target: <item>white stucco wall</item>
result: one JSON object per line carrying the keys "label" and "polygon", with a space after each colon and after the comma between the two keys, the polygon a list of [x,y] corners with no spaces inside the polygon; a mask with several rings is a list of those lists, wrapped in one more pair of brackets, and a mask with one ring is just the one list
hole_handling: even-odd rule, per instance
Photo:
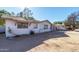
{"label": "white stucco wall", "polygon": [[[29,34],[29,28],[17,28],[17,22],[15,21],[7,20],[6,21],[5,20],[6,24],[5,28],[6,26],[6,32],[5,30],[6,36],[6,37],[10,37],[18,35],[27,34]],[[9,27],[12,31],[12,33],[10,33],[9,34],[8,29]]]}
{"label": "white stucco wall", "polygon": [[[17,22],[15,21],[9,20],[5,20],[6,26],[5,24],[6,29],[5,34],[6,32],[6,37],[10,37],[18,35],[27,34],[29,34],[31,30],[35,32],[36,33],[46,32],[51,31],[50,27],[51,25],[47,22],[38,23],[38,28],[35,29],[35,27],[34,29],[35,23],[32,23],[32,24],[27,27],[29,28],[17,28]],[[45,24],[48,25],[48,29],[44,29],[44,26]],[[8,26],[12,31],[12,33],[9,33],[8,30]]]}
{"label": "white stucco wall", "polygon": [[[30,30],[34,31],[36,33],[46,32],[51,31],[50,27],[52,26],[47,22],[41,22],[43,23],[38,23],[38,28],[34,28],[35,23],[32,23],[30,27]],[[44,25],[48,25],[48,29],[44,29]]]}
{"label": "white stucco wall", "polygon": [[[39,31],[42,32],[46,32],[51,31],[50,27],[52,26],[47,22],[43,22],[39,24]],[[44,29],[44,25],[48,25],[48,29]]]}
{"label": "white stucco wall", "polygon": [[15,29],[16,28],[15,24],[16,22],[9,20],[5,20],[5,31],[6,37],[9,37],[14,36],[14,35],[8,32],[8,28]]}

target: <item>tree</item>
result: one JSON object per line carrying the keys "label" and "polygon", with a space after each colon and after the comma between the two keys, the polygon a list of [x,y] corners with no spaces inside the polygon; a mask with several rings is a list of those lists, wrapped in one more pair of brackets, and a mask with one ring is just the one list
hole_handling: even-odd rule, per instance
{"label": "tree", "polygon": [[34,20],[36,19],[32,17],[28,17],[28,19],[33,20]]}
{"label": "tree", "polygon": [[[76,20],[79,20],[78,15],[79,17],[79,12],[73,12],[75,13],[71,13],[70,17],[69,15],[65,23],[65,26],[70,26],[68,27],[72,30],[73,30],[79,27],[79,21]],[[67,24],[68,24],[69,25],[67,25]]]}
{"label": "tree", "polygon": [[3,26],[4,24],[4,20],[2,19],[0,19],[0,25]]}
{"label": "tree", "polygon": [[[4,15],[6,16],[10,16],[11,15],[8,11],[4,10],[0,10],[0,17]],[[4,20],[0,18],[0,25],[3,26],[4,24]]]}
{"label": "tree", "polygon": [[24,10],[18,13],[17,16],[19,16],[25,18],[27,21],[29,19],[34,20],[33,15],[32,17],[33,13],[32,14],[31,10],[28,9],[30,8],[24,8]]}
{"label": "tree", "polygon": [[20,13],[20,17],[23,17],[23,13],[21,11]]}
{"label": "tree", "polygon": [[0,10],[0,17],[3,15],[10,16],[11,15],[8,11],[4,10]]}
{"label": "tree", "polygon": [[23,12],[23,16],[27,18],[32,16],[33,12],[32,14],[31,10],[28,9],[30,8],[24,8]]}
{"label": "tree", "polygon": [[15,13],[13,12],[11,12],[11,16],[15,16]]}
{"label": "tree", "polygon": [[53,23],[55,24],[62,24],[64,23],[60,21],[56,21],[56,22]]}

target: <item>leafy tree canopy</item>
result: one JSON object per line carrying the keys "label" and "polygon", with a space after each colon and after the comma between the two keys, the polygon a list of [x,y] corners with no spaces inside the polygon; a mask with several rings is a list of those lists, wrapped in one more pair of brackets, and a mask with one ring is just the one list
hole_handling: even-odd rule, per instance
{"label": "leafy tree canopy", "polygon": [[5,10],[0,10],[0,17],[3,15],[8,15],[6,16],[11,15],[10,12],[9,12]]}
{"label": "leafy tree canopy", "polygon": [[24,8],[24,10],[18,13],[17,16],[19,16],[25,18],[27,20],[34,20],[34,17],[32,16],[33,14],[29,8]]}
{"label": "leafy tree canopy", "polygon": [[53,23],[55,24],[62,24],[64,23],[60,21],[56,21],[56,22]]}

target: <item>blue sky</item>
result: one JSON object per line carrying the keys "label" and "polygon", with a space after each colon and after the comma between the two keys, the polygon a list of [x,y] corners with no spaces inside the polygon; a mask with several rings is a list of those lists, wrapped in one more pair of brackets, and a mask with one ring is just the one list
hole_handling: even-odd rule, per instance
{"label": "blue sky", "polygon": [[[29,8],[33,13],[34,18],[38,20],[48,20],[52,22],[57,21],[64,21],[67,17],[69,15],[74,12],[78,12],[79,10],[79,8],[77,7],[31,7],[33,8]],[[23,8],[19,7],[1,7],[0,9],[5,9],[10,12],[12,12],[12,11],[16,13],[17,13],[23,10]]]}

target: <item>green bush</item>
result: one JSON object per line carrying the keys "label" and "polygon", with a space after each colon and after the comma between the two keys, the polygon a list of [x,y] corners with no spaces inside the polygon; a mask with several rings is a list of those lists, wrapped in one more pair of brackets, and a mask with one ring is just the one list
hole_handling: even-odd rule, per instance
{"label": "green bush", "polygon": [[0,26],[3,26],[5,22],[4,21],[3,19],[0,19]]}

